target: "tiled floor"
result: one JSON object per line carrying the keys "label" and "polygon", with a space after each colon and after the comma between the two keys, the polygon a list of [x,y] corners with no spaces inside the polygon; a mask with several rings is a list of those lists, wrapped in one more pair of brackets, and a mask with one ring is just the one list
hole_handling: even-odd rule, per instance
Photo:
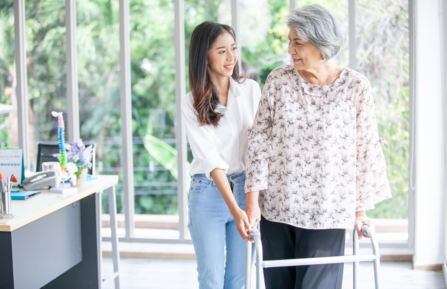
{"label": "tiled floor", "polygon": [[[159,259],[122,258],[120,263],[121,267],[121,289],[193,289],[198,287],[196,268],[195,260]],[[418,271],[412,270],[412,266],[410,262],[382,262],[381,271],[381,284],[383,289],[446,289],[444,279],[441,271]],[[372,263],[362,263],[360,269],[359,288],[364,289],[374,288],[374,277]],[[346,264],[345,268],[343,289],[348,289],[352,288],[352,264]],[[105,257],[103,263],[103,277],[109,276],[112,271],[112,262],[111,258]],[[104,289],[114,288],[113,283],[109,283]]]}

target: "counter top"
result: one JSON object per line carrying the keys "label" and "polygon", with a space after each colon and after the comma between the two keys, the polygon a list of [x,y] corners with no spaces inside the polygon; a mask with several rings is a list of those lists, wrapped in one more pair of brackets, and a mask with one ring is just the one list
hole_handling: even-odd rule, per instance
{"label": "counter top", "polygon": [[11,200],[11,210],[17,217],[13,219],[0,219],[0,232],[11,232],[23,226],[47,215],[97,192],[102,191],[118,183],[118,176],[104,176],[95,176],[98,178],[87,182],[83,187],[78,189],[78,193],[66,194],[50,193],[49,190],[43,190],[37,195],[31,197],[25,200]]}

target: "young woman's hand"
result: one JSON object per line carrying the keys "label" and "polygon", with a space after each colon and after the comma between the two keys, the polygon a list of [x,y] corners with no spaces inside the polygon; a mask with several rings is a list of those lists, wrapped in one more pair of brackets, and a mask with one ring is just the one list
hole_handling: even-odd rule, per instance
{"label": "young woman's hand", "polygon": [[248,218],[244,210],[237,208],[232,214],[234,218],[237,230],[243,239],[248,242],[253,242],[253,241],[248,234],[249,226]]}
{"label": "young woman's hand", "polygon": [[358,211],[357,213],[356,211],[355,227],[358,233],[359,240],[363,238],[363,237],[368,238],[370,237],[368,236],[363,234],[362,229],[363,225],[366,225],[371,226],[371,222],[369,218],[367,217],[366,212],[362,211]]}
{"label": "young woman's hand", "polygon": [[260,221],[261,219],[261,214],[258,201],[259,192],[248,192],[246,195],[246,202],[245,211],[247,215],[250,226],[250,228],[255,228]]}
{"label": "young woman's hand", "polygon": [[223,169],[216,168],[210,173],[215,183],[227,205],[231,213],[234,218],[237,230],[243,239],[248,242],[253,242],[248,234],[249,226],[248,218],[245,212],[239,206],[235,199],[228,180]]}

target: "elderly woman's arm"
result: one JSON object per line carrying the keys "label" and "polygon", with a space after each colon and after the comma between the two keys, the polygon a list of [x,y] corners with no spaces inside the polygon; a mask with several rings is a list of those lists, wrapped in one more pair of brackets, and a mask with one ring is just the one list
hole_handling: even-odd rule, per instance
{"label": "elderly woman's arm", "polygon": [[369,81],[365,78],[359,85],[356,102],[357,113],[356,122],[356,138],[357,160],[356,185],[356,221],[355,225],[359,234],[359,238],[363,237],[361,227],[365,224],[370,225],[370,221],[366,215],[366,210],[375,209],[375,204],[392,197],[387,177],[385,160],[381,144],[379,140],[376,117],[375,113],[374,100]]}
{"label": "elderly woman's arm", "polygon": [[274,116],[274,101],[275,85],[274,78],[270,75],[267,79],[261,98],[258,109],[252,128],[248,132],[248,156],[247,175],[245,184],[246,200],[246,211],[249,221],[251,227],[254,227],[260,220],[260,211],[258,202],[259,192],[261,190],[267,189],[268,185],[269,167],[269,161],[271,150],[271,135]]}

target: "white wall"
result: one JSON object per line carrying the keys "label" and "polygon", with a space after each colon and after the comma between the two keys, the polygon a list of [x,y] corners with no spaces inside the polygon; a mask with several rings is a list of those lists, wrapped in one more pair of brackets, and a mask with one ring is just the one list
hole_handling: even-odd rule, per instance
{"label": "white wall", "polygon": [[[441,51],[445,52],[442,54],[443,60],[442,81],[443,79],[443,92],[445,103],[446,101],[444,108],[446,112],[445,120],[446,132],[446,140],[447,138],[447,52],[446,54],[447,48],[447,0],[441,0],[442,22],[441,32],[442,34],[441,38],[443,42],[443,45]],[[445,216],[444,218],[445,222],[444,231],[445,235],[444,236],[444,255],[443,253],[444,261],[443,266],[444,280],[447,287],[447,212],[445,212]],[[447,210],[447,185],[446,187],[445,207]],[[447,181],[447,173],[445,177]],[[447,152],[447,146],[446,148],[446,154]],[[446,165],[447,167],[447,160]]]}
{"label": "white wall", "polygon": [[445,122],[444,116],[445,106],[443,94],[442,71],[442,43],[441,31],[442,17],[441,0],[415,0],[415,29],[416,45],[415,49],[416,95],[416,183],[415,206],[415,246],[413,262],[415,269],[431,268],[430,266],[442,264],[444,260],[445,242],[445,179],[446,173],[445,168],[446,164],[445,159]]}

